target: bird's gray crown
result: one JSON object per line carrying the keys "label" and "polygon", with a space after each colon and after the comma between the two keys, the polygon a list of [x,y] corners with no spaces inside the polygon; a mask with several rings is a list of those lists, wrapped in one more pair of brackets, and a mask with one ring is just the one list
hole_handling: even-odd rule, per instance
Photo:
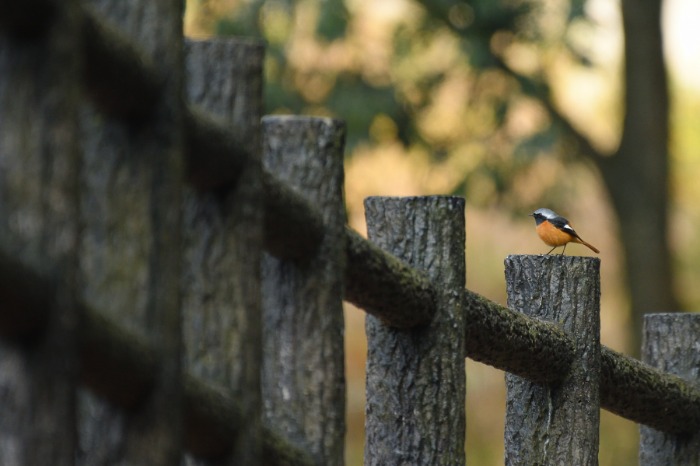
{"label": "bird's gray crown", "polygon": [[532,214],[538,214],[548,219],[550,219],[554,218],[558,216],[556,213],[549,209],[545,208],[539,208]]}

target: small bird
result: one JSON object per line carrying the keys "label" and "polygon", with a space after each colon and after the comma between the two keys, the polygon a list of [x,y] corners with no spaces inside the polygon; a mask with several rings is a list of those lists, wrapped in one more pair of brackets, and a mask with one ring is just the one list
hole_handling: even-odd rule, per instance
{"label": "small bird", "polygon": [[582,244],[586,246],[596,253],[600,252],[599,250],[581,238],[571,226],[567,219],[546,208],[539,208],[530,215],[536,220],[536,230],[541,240],[548,245],[554,247],[546,254],[550,254],[556,247],[564,246],[561,255],[565,253],[566,245],[571,242]]}

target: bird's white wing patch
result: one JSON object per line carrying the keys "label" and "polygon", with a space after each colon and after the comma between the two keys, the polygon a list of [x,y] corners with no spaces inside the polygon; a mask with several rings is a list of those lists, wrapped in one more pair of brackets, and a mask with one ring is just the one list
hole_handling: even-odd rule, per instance
{"label": "bird's white wing patch", "polygon": [[574,229],[567,223],[562,227],[562,230],[569,233],[573,235],[576,235],[576,233]]}

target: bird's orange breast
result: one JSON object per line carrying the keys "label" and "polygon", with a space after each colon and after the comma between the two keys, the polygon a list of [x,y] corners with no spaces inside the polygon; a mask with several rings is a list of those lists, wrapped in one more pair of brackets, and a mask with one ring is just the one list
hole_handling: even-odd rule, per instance
{"label": "bird's orange breast", "polygon": [[558,246],[562,246],[574,240],[575,237],[559,229],[547,221],[544,221],[535,228],[539,236],[547,245],[555,247]]}

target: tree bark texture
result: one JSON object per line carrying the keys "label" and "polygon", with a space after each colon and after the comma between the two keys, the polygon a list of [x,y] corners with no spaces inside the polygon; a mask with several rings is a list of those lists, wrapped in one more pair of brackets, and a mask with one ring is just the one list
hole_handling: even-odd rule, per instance
{"label": "tree bark texture", "polygon": [[368,198],[365,203],[369,240],[426,274],[438,291],[436,312],[431,323],[405,331],[390,327],[374,316],[366,315],[366,332],[368,338],[365,465],[394,465],[411,464],[456,465],[464,464],[465,412],[464,314],[461,305],[461,293],[465,284],[465,240],[464,201],[461,197]]}
{"label": "tree bark texture", "polygon": [[621,143],[615,156],[598,159],[601,171],[619,219],[623,240],[621,244],[624,250],[633,316],[631,351],[637,355],[642,327],[643,314],[650,312],[677,311],[679,306],[673,292],[673,279],[672,256],[668,244],[668,174],[669,170],[668,131],[669,102],[661,30],[661,0],[640,1],[623,0],[621,4],[625,39],[625,113]]}
{"label": "tree bark texture", "polygon": [[[665,372],[677,375],[698,385],[698,367],[700,367],[700,354],[697,343],[700,338],[700,315],[675,313],[673,314],[652,314],[645,317],[644,341],[642,355],[644,362]],[[677,435],[661,432],[649,427],[640,425],[640,466],[672,465],[677,466],[687,466],[700,464],[700,433]]]}
{"label": "tree bark texture", "polygon": [[566,375],[574,358],[575,349],[573,343],[566,333],[559,328],[528,317],[491,301],[465,288],[462,295],[463,307],[466,319],[465,354],[471,359],[526,378],[531,381],[541,383],[552,383],[561,381]]}
{"label": "tree bark texture", "polygon": [[[45,309],[48,319],[38,331],[34,328],[20,340],[2,339],[0,346],[0,465],[44,464],[72,465],[76,443],[75,391],[78,366],[76,353],[77,307],[77,252],[79,237],[78,210],[79,200],[78,180],[79,166],[78,119],[81,43],[74,31],[79,27],[79,4],[74,1],[66,1],[33,37],[14,37],[8,29],[0,30],[0,246],[4,254],[10,256],[48,283],[47,289],[36,290],[37,294],[46,293]],[[3,307],[24,304],[12,302],[13,289],[7,289],[8,281],[0,282],[0,299]]]}
{"label": "tree bark texture", "polygon": [[431,282],[423,273],[417,271],[392,255],[384,252],[377,246],[362,237],[348,226],[346,230],[346,249],[347,265],[345,273],[346,300],[360,307],[366,312],[379,318],[387,325],[398,328],[408,328],[429,323],[435,313],[436,301],[436,294]]}
{"label": "tree bark texture", "polygon": [[598,465],[600,392],[600,323],[599,319],[600,303],[599,259],[556,255],[524,256],[509,256],[506,260],[506,281],[509,308],[539,319],[557,322],[573,338],[575,345],[575,358],[567,377],[559,384],[541,385],[511,374],[506,374],[507,396],[505,436],[505,464],[509,466],[518,465]]}
{"label": "tree bark texture", "polygon": [[302,117],[264,117],[263,122],[263,164],[271,174],[291,186],[309,202],[315,204],[322,214],[325,227],[325,233],[313,254],[294,261],[284,260],[265,254],[262,261],[263,343],[262,383],[264,422],[293,444],[310,452],[318,464],[339,465],[344,461],[345,410],[343,291],[345,214],[342,190],[345,125],[337,120]]}
{"label": "tree bark texture", "polygon": [[[259,157],[247,167],[233,190],[226,193],[198,193],[193,188],[186,189],[184,201],[184,234],[185,252],[182,284],[183,302],[184,370],[217,387],[241,404],[246,425],[236,437],[231,439],[232,451],[226,457],[213,461],[196,460],[188,455],[187,464],[255,465],[260,463],[260,417],[261,307],[260,282],[260,262],[263,234],[261,166]],[[259,42],[227,40],[188,41],[185,50],[187,93],[188,101],[224,121],[229,130],[247,137],[249,153],[260,154],[260,119],[262,115],[262,62],[265,50]]]}
{"label": "tree bark texture", "polygon": [[182,454],[181,377],[181,323],[180,306],[181,260],[181,214],[183,166],[182,119],[182,2],[141,0],[126,2],[115,0],[92,0],[86,7],[104,18],[143,50],[145,59],[152,62],[163,83],[153,110],[149,115],[136,119],[109,117],[99,113],[87,103],[84,109],[82,121],[84,154],[82,177],[83,198],[81,207],[84,236],[81,246],[81,270],[85,279],[82,297],[87,304],[146,339],[161,357],[154,389],[135,411],[126,413],[85,392],[81,393],[78,463],[89,464],[171,465],[180,463]]}

